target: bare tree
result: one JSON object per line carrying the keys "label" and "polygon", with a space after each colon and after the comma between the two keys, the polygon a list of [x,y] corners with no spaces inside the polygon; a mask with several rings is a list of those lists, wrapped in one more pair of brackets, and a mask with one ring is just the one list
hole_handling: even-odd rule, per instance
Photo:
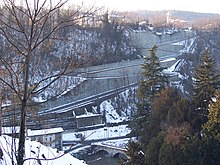
{"label": "bare tree", "polygon": [[[0,62],[5,75],[4,77],[0,77],[0,81],[4,83],[12,93],[16,95],[18,99],[20,118],[20,125],[19,144],[17,153],[17,161],[18,165],[23,165],[25,153],[25,135],[26,117],[29,105],[30,107],[32,103],[31,98],[35,95],[37,95],[49,87],[62,76],[69,72],[72,67],[76,67],[76,63],[71,60],[72,58],[63,56],[55,57],[51,55],[50,51],[53,44],[58,36],[61,29],[75,25],[83,18],[87,16],[89,12],[80,12],[80,7],[73,10],[63,8],[68,0],[59,0],[54,3],[52,1],[42,0],[23,0],[19,7],[14,0],[3,0],[3,7],[0,16],[0,34],[3,39],[4,47],[8,49],[0,56]],[[62,13],[62,20],[61,18]]]}

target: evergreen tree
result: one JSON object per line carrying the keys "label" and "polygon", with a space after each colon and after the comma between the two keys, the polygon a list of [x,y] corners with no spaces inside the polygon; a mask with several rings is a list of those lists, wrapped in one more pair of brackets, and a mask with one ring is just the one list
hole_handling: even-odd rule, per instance
{"label": "evergreen tree", "polygon": [[167,119],[167,114],[168,116],[169,111],[171,108],[174,109],[173,107],[175,103],[177,103],[180,99],[181,101],[181,97],[178,90],[174,88],[168,87],[162,90],[158,93],[155,96],[152,100],[151,104],[152,108],[151,116],[156,119],[161,123],[165,123]]}
{"label": "evergreen tree", "polygon": [[145,154],[143,152],[141,148],[142,148],[139,142],[137,142],[129,140],[128,145],[127,143],[126,151],[127,149],[126,153],[129,157],[129,160],[126,162],[122,164],[124,165],[143,165],[144,159]]}
{"label": "evergreen tree", "polygon": [[143,71],[142,74],[143,79],[142,80],[140,83],[140,85],[138,91],[138,96],[141,102],[144,103],[150,103],[151,99],[159,90],[164,88],[166,85],[168,81],[167,77],[161,72],[166,68],[161,67],[159,59],[156,54],[157,48],[157,46],[155,45],[149,50],[150,52],[150,57],[146,57],[144,58],[145,60],[144,64],[142,66]]}
{"label": "evergreen tree", "polygon": [[220,163],[220,140],[212,137],[203,137],[200,143],[201,144],[197,146],[197,150],[199,147],[199,149],[201,153],[201,157],[199,158],[201,161],[201,163],[199,164],[206,165],[219,165]]}
{"label": "evergreen tree", "polygon": [[[195,164],[195,161],[197,160],[192,156],[201,156],[196,154],[199,154],[195,152],[194,149],[193,145],[189,144],[193,142],[192,140],[191,142],[191,127],[189,123],[183,123],[179,126],[172,126],[167,129],[166,134],[164,138],[164,142],[160,149],[159,155],[158,157],[158,161],[160,165],[167,165],[167,164],[171,165],[190,164]],[[196,163],[196,164],[200,164],[198,163]]]}
{"label": "evergreen tree", "polygon": [[192,116],[192,112],[190,108],[191,102],[188,100],[184,98],[179,98],[179,100],[177,100],[172,104],[174,105],[170,106],[167,116],[167,125],[172,126],[178,126],[185,122],[191,123]]}
{"label": "evergreen tree", "polygon": [[[147,122],[143,123],[143,130],[140,139],[143,145],[147,146],[150,140],[151,139],[157,136],[157,135],[160,131],[165,130],[168,125],[168,123],[172,123],[170,122],[171,120],[169,115],[169,121],[166,120],[168,120],[168,116],[170,109],[174,109],[174,104],[180,100],[181,98],[179,94],[177,89],[166,87],[167,88],[163,89],[155,95],[151,102],[151,111],[147,119]],[[171,119],[174,121],[177,119]]]}
{"label": "evergreen tree", "polygon": [[[140,124],[143,126],[142,131],[141,129],[139,140],[144,148],[148,146],[151,139],[157,136],[162,131],[166,131],[168,127],[172,126],[177,127],[185,123],[191,123],[191,113],[190,106],[191,104],[189,100],[182,98],[178,90],[174,88],[169,87],[165,87],[167,88],[163,89],[155,95],[151,102],[151,110],[148,116],[147,115],[147,120]],[[138,125],[140,129],[140,125],[136,124]]]}
{"label": "evergreen tree", "polygon": [[103,44],[104,42],[104,55],[108,57],[110,54],[109,46],[110,42],[111,35],[112,29],[111,24],[109,19],[109,15],[108,10],[103,16],[102,22],[103,24],[103,30],[101,35],[104,39]]}
{"label": "evergreen tree", "polygon": [[207,48],[204,53],[202,55],[200,61],[200,65],[196,67],[194,77],[194,89],[193,104],[195,108],[199,113],[199,123],[196,123],[200,125],[205,123],[207,119],[208,110],[208,106],[212,96],[217,88],[218,84],[218,74],[217,76],[214,66],[215,68],[215,61],[210,55],[210,53]]}
{"label": "evergreen tree", "polygon": [[164,143],[163,144],[160,149],[160,152],[158,158],[159,159],[158,162],[159,165],[180,165],[182,164],[184,159],[183,156],[181,149],[179,146],[175,146]]}
{"label": "evergreen tree", "polygon": [[204,124],[203,128],[206,134],[207,135],[209,136],[220,140],[220,89],[219,89],[215,92],[215,96],[212,101],[210,107],[208,117],[208,121]]}
{"label": "evergreen tree", "polygon": [[137,111],[134,117],[131,122],[130,126],[132,129],[132,134],[133,132],[136,136],[140,136],[142,134],[144,126],[147,121],[147,118],[150,111],[150,104],[151,100],[155,94],[165,87],[168,82],[167,78],[162,72],[164,68],[162,67],[161,67],[159,59],[156,54],[157,48],[156,44],[149,50],[150,52],[150,57],[145,57],[145,61],[143,65],[142,66],[143,71],[142,74],[143,79],[140,83],[137,94],[139,100],[137,104]]}
{"label": "evergreen tree", "polygon": [[163,145],[165,133],[163,132],[159,132],[157,136],[151,139],[147,147],[145,160],[145,164],[148,165],[156,165],[160,164],[158,162],[158,158],[161,146]]}

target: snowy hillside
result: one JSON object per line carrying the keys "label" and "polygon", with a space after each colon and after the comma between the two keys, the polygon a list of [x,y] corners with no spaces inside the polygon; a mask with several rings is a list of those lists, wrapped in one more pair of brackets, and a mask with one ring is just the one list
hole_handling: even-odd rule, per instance
{"label": "snowy hillside", "polygon": [[[25,152],[26,156],[25,157],[25,161],[24,165],[32,165],[36,164],[47,165],[86,165],[84,162],[73,157],[69,154],[64,154],[64,152],[62,151],[58,151],[49,147],[47,147],[43,145],[38,142],[27,140],[26,139],[25,147],[26,145]],[[2,159],[0,159],[0,164],[3,165],[13,165],[12,160],[16,163],[15,153],[14,152],[12,148],[14,148],[14,147],[13,143],[18,144],[18,140],[16,138],[15,140],[8,136],[0,136],[0,148],[2,149],[3,153]]]}
{"label": "snowy hillside", "polygon": [[[72,60],[78,64],[69,70],[74,70],[78,67],[95,65],[100,64],[125,60],[137,58],[137,54],[138,52],[134,46],[130,44],[129,36],[127,36],[127,31],[123,29],[123,32],[120,50],[117,49],[118,44],[109,45],[110,52],[112,61],[106,59],[104,42],[105,38],[101,34],[103,29],[101,28],[97,30],[91,29],[81,29],[79,28],[65,34],[60,39],[56,39],[50,49],[51,53],[45,52],[42,53],[45,54],[45,58],[40,67],[38,67],[39,71],[37,73],[34,69],[34,75],[31,83],[35,84],[42,81],[42,82],[36,90],[45,86],[54,80],[57,76],[51,76],[52,78],[48,79],[48,73],[55,75],[59,69],[60,63],[56,68],[52,65],[56,63],[65,59],[67,63]],[[43,102],[52,97],[57,96],[63,95],[72,89],[78,84],[85,80],[81,77],[63,76],[60,79],[53,83],[45,90],[41,93],[34,97],[34,101],[39,102]],[[120,53],[116,55],[116,48]],[[54,72],[51,72],[51,68],[55,68]]]}

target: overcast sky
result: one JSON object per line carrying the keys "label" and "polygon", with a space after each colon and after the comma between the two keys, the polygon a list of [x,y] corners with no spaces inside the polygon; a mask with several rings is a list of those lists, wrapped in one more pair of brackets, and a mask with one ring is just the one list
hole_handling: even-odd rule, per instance
{"label": "overcast sky", "polygon": [[192,11],[198,12],[215,13],[219,13],[220,15],[220,0],[72,0],[70,1],[74,2],[78,1],[83,2],[88,5],[95,4],[98,6],[105,6],[106,8],[123,11],[128,10],[139,10],[137,9],[146,10],[173,10],[173,9],[177,10]]}

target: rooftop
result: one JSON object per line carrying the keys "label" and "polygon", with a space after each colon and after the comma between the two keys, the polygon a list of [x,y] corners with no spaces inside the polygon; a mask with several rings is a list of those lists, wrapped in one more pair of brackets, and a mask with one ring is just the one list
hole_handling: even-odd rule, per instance
{"label": "rooftop", "polygon": [[32,130],[28,129],[28,135],[29,137],[34,136],[44,135],[51,134],[60,133],[64,131],[63,128],[59,127],[57,128],[46,129],[38,130]]}

